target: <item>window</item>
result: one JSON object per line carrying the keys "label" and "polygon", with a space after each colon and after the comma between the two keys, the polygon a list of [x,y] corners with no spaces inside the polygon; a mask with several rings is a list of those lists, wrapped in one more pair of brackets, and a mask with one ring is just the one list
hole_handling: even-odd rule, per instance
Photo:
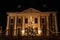
{"label": "window", "polygon": [[9,19],[9,26],[10,28],[15,26],[14,25],[15,21],[14,23],[15,19],[14,21],[15,17],[14,16],[10,16]]}
{"label": "window", "polygon": [[21,23],[21,19],[18,19],[18,23]]}
{"label": "window", "polygon": [[28,19],[26,17],[25,19],[25,23],[28,23]]}
{"label": "window", "polygon": [[20,26],[21,28],[22,24],[22,17],[18,16],[17,17],[17,26]]}
{"label": "window", "polygon": [[10,16],[9,19],[9,23],[14,23],[15,20],[13,19],[15,19],[14,16]]}
{"label": "window", "polygon": [[43,18],[42,18],[42,22],[43,24],[45,19]]}
{"label": "window", "polygon": [[13,23],[13,19],[11,19],[11,23]]}
{"label": "window", "polygon": [[35,23],[38,23],[38,19],[36,17],[35,19]]}

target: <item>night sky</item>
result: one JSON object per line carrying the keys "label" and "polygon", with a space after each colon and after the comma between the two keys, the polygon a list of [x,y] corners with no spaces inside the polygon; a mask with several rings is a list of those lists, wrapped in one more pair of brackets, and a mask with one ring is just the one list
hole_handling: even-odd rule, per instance
{"label": "night sky", "polygon": [[[19,12],[32,7],[33,8],[34,8],[41,11],[57,11],[58,12],[57,15],[58,24],[57,22],[59,30],[60,28],[60,20],[59,22],[60,18],[60,1],[58,0],[23,0],[17,1],[13,0],[15,1],[9,0],[1,0],[3,1],[0,0],[0,27],[1,25],[4,31],[6,27],[6,20],[7,22],[6,17],[7,17],[6,13],[11,11],[15,12],[18,11]],[[19,7],[18,9],[18,5],[21,5],[20,9]],[[43,4],[47,5],[44,7]],[[60,33],[60,30],[59,31]]]}

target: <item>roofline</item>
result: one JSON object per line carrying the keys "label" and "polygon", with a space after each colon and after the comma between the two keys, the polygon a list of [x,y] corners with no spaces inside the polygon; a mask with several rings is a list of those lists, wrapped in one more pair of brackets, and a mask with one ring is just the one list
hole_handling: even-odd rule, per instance
{"label": "roofline", "polygon": [[14,12],[10,11],[12,12],[7,12],[7,14],[12,13],[20,13],[28,9],[34,9],[40,12],[53,12],[57,13],[57,11],[41,11],[34,8],[28,8],[24,10],[19,12]]}

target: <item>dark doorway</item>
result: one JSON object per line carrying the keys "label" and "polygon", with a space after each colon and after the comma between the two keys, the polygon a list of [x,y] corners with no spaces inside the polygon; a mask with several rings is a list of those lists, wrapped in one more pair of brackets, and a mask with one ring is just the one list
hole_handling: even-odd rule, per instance
{"label": "dark doorway", "polygon": [[11,24],[10,31],[10,36],[13,36],[14,32],[13,34],[14,30],[12,26]]}
{"label": "dark doorway", "polygon": [[21,36],[21,32],[20,34],[21,31],[19,27],[18,30],[18,34],[16,35]]}

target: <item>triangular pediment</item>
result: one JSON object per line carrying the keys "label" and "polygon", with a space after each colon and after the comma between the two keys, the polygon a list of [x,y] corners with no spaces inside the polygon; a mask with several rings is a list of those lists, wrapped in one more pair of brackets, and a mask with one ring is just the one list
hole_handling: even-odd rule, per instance
{"label": "triangular pediment", "polygon": [[30,9],[27,9],[21,12],[26,13],[40,13],[40,11],[33,8],[28,8]]}

